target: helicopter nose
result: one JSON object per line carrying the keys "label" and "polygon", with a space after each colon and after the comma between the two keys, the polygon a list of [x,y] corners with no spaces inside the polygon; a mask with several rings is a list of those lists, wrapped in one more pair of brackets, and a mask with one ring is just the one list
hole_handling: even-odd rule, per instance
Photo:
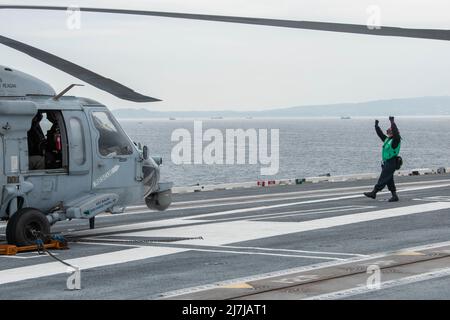
{"label": "helicopter nose", "polygon": [[145,162],[142,168],[143,178],[142,183],[144,184],[145,190],[145,195],[147,195],[156,190],[158,181],[160,176],[159,167],[154,165],[149,161],[145,161]]}

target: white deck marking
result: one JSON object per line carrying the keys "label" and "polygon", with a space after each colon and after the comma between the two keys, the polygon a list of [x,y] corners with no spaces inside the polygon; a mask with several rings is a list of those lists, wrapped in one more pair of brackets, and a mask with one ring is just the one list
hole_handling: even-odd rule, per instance
{"label": "white deck marking", "polygon": [[251,255],[275,256],[284,257],[301,258],[305,258],[323,260],[333,260],[342,261],[346,259],[328,256],[305,255],[293,255],[277,253],[252,252],[248,251],[228,250],[212,249],[192,248],[188,248],[184,251],[200,251],[204,252],[223,253]]}
{"label": "white deck marking", "polygon": [[[162,299],[173,298],[182,295],[196,293],[221,287],[246,282],[265,280],[276,277],[287,276],[294,274],[313,271],[327,268],[340,266],[351,263],[363,262],[375,259],[381,259],[391,255],[396,251],[389,251],[385,252],[377,253],[362,257],[351,258],[343,261],[331,261],[294,268],[276,271],[244,277],[231,279],[208,284],[165,292],[149,298],[156,299]],[[446,242],[441,242],[406,248],[402,249],[402,251],[418,251],[442,248],[450,245],[450,241],[444,241]]]}
{"label": "white deck marking", "polygon": [[[302,232],[382,219],[446,209],[450,209],[450,202],[433,202],[423,204],[380,210],[301,222],[280,222],[234,221],[191,226],[182,226],[165,229],[151,230],[140,232],[125,233],[120,235],[171,237],[190,237],[194,234],[204,236],[205,241],[197,240],[186,240],[177,243],[201,245],[221,245],[244,241]],[[67,260],[68,262],[81,268],[86,269],[135,261],[175,253],[184,252],[191,249],[184,249],[164,247],[142,247]],[[8,283],[58,274],[66,272],[67,268],[58,262],[51,262],[24,267],[0,270],[0,284]],[[143,228],[181,225],[193,222],[185,219],[191,219],[193,216],[182,219],[173,219],[106,228],[102,228],[99,232],[118,230],[123,231],[133,229],[139,226]],[[322,199],[255,208],[259,210],[309,203],[326,202],[351,198],[361,197],[361,195]],[[447,185],[436,185],[406,189],[401,191],[408,191],[442,187]],[[207,217],[225,214],[219,213],[198,215],[194,217]],[[236,213],[236,210],[228,210],[226,214]],[[255,211],[254,208],[248,208],[247,211]]]}
{"label": "white deck marking", "polygon": [[236,221],[213,223],[190,226],[183,226],[164,229],[142,231],[120,234],[124,236],[159,237],[191,237],[194,235],[201,235],[204,240],[188,240],[176,242],[181,244],[210,245],[218,246],[233,242],[233,243],[289,234],[328,228],[339,226],[388,218],[397,217],[418,213],[422,213],[450,208],[450,202],[434,202],[410,206],[393,208],[339,216],[312,220],[300,222],[292,222]]}
{"label": "white deck marking", "polygon": [[290,212],[288,211],[281,214],[277,214],[272,216],[260,215],[263,217],[261,218],[255,218],[255,220],[266,220],[283,218],[292,217],[299,217],[309,215],[314,215],[330,213],[344,212],[355,211],[355,210],[368,209],[375,208],[375,206],[369,206],[365,207],[363,206],[359,207],[355,206],[356,207],[352,207],[344,209],[338,209],[330,210],[316,211],[304,213],[299,213],[296,211],[292,211]]}
{"label": "white deck marking", "polygon": [[[95,230],[108,231],[118,231],[119,229],[128,230],[140,228],[144,229],[153,226],[158,227],[162,226],[167,222],[177,223],[176,220],[178,220],[178,224],[184,224],[182,219],[171,219],[167,220],[163,220],[141,223],[130,224],[126,226],[119,226],[100,228]],[[398,192],[403,192],[421,190],[426,189],[446,187],[450,186],[448,183],[441,184],[450,180],[435,180],[424,182],[417,182],[401,183],[396,185],[410,185],[434,183],[438,182],[438,184],[415,187],[398,190]],[[296,205],[343,200],[353,198],[364,197],[359,193],[346,197],[337,197],[291,203],[285,204],[280,204],[283,206]],[[231,214],[235,213],[234,209],[225,211],[212,213],[206,213],[201,215],[186,217],[186,219],[191,219],[204,216],[214,216],[224,214]],[[238,209],[237,213],[241,212],[261,210],[264,209],[277,207],[276,205],[274,206],[261,206],[257,208]],[[309,190],[311,191],[289,192],[288,194],[298,193],[301,194],[311,192],[325,191],[323,190]],[[132,212],[121,214],[136,214],[151,213],[152,211],[148,210],[143,211]],[[340,188],[324,189],[327,190],[352,189],[360,189],[363,187],[349,187],[347,188]],[[118,216],[107,214],[109,215],[99,216],[99,218],[108,218]],[[255,197],[264,197],[269,195],[266,194],[262,195],[249,196],[248,198]],[[6,223],[0,223],[0,230],[6,227]],[[94,230],[86,230],[87,233],[91,232],[90,235],[96,234]],[[257,199],[256,201],[244,202],[247,204],[260,202]],[[384,194],[389,193],[386,191],[385,192],[381,192],[378,194]],[[182,208],[178,208],[175,210],[182,210]],[[238,198],[246,198],[245,197],[235,197]],[[223,205],[232,205],[228,203]],[[214,201],[218,199],[210,199]],[[280,201],[284,199],[276,199]],[[276,195],[282,195],[282,193]]]}
{"label": "white deck marking", "polygon": [[[112,265],[146,259],[154,257],[186,251],[187,250],[173,248],[161,247],[139,247],[141,248],[136,248],[89,256],[85,257],[66,260],[65,261],[84,270],[97,267]],[[2,270],[0,272],[0,284],[4,284],[31,279],[59,274],[66,273],[68,268],[59,262],[51,262],[49,263],[37,264],[29,266]]]}
{"label": "white deck marking", "polygon": [[[353,192],[339,192],[337,193],[318,194],[314,195],[300,196],[277,198],[273,198],[253,200],[234,202],[228,202],[213,204],[201,205],[197,205],[178,207],[172,206],[167,209],[166,212],[173,211],[177,211],[189,209],[210,208],[224,206],[243,205],[255,203],[274,202],[286,201],[291,200],[297,200],[306,198],[308,199],[315,198],[319,198],[333,196],[338,196],[356,194]],[[133,215],[136,214],[141,214],[151,212],[145,205],[141,207],[148,210],[139,211],[133,211],[125,214]],[[110,214],[100,216],[104,218],[114,216]]]}
{"label": "white deck marking", "polygon": [[[382,290],[405,285],[446,277],[450,277],[450,268],[445,268],[436,270],[411,276],[393,280],[381,282],[381,289],[369,289],[365,284],[361,284],[360,286],[352,288],[329,293],[324,294],[303,299],[304,300],[329,300],[342,299],[353,296],[358,295],[370,293],[378,293]],[[422,297],[426,300],[426,295]]]}
{"label": "white deck marking", "polygon": [[[209,220],[200,220],[200,221],[223,222],[237,220],[266,220],[271,219],[282,218],[290,216],[297,216],[299,217],[307,215],[317,215],[329,213],[343,212],[357,210],[368,209],[375,208],[375,206],[344,206],[342,207],[329,207],[314,209],[310,209],[278,212],[276,213],[261,214],[245,215],[226,218],[217,218]],[[193,221],[199,221],[198,219]]]}
{"label": "white deck marking", "polygon": [[[191,216],[187,218],[192,219],[200,218],[205,216],[210,217],[227,214],[233,214],[238,213],[255,211],[286,207],[298,205],[310,204],[327,202],[334,201],[344,200],[348,199],[364,197],[363,194],[358,193],[356,194],[322,199],[310,200],[295,202],[284,203],[258,207],[237,209],[229,210],[220,212],[203,214]],[[435,185],[419,187],[414,187],[408,188],[401,190],[396,191],[399,192],[405,192],[412,191],[429,189],[434,188],[448,187],[450,184],[438,184],[440,185]],[[385,192],[381,192],[378,194],[385,194],[390,192],[386,191]]]}
{"label": "white deck marking", "polygon": [[337,212],[351,210],[355,210],[375,208],[375,206],[354,206],[348,205],[350,206],[327,207],[311,209],[307,209],[291,211],[286,211],[274,213],[262,214],[249,215],[240,217],[218,218],[214,219],[214,222],[236,220],[236,219],[247,220],[255,219],[262,220],[266,219],[277,218],[278,216],[291,215],[299,216],[316,214]]}
{"label": "white deck marking", "polygon": [[[74,234],[82,236],[85,235],[90,236],[105,232],[113,232],[122,231],[124,232],[138,229],[155,228],[178,225],[185,225],[193,223],[188,219],[198,219],[204,217],[211,217],[230,214],[258,211],[291,206],[309,204],[327,202],[336,201],[354,198],[365,197],[360,193],[354,195],[313,200],[284,203],[275,205],[229,210],[211,213],[208,213],[181,218],[177,218],[138,223],[108,227],[100,228],[93,230],[88,230],[78,231]],[[414,187],[407,189],[399,190],[396,192],[403,192],[427,189],[446,187],[450,186],[450,184],[436,185],[418,187]],[[195,222],[203,222],[200,220],[195,220]]]}
{"label": "white deck marking", "polygon": [[[337,257],[340,256],[363,257],[368,255],[332,252],[297,250],[254,247],[238,246],[229,246],[225,245],[221,246],[211,246],[201,245],[203,246],[181,247],[181,249],[192,251],[203,251],[207,252],[230,253],[240,254],[257,255],[278,256],[289,257],[313,258],[331,260],[344,260],[343,257]],[[77,243],[96,245],[115,246],[132,247],[152,246],[150,245],[144,245],[137,243],[135,244],[121,243],[119,239],[115,238],[111,239],[107,238],[101,238],[105,243],[93,241],[90,240],[98,240],[98,238],[86,238],[85,241],[81,241]],[[269,251],[269,253],[265,252],[243,251],[245,250]],[[171,245],[166,246],[168,247],[178,248],[176,244]],[[225,249],[242,249],[240,250],[223,250]],[[296,253],[288,255],[287,252]],[[111,240],[111,243],[106,242]],[[270,253],[272,252],[279,252],[277,253]],[[309,253],[311,255],[304,255]],[[303,255],[299,255],[298,253],[303,254]]]}
{"label": "white deck marking", "polygon": [[438,202],[450,201],[450,196],[446,195],[444,196],[434,196],[422,198],[415,198],[411,200],[418,201],[440,201]]}
{"label": "white deck marking", "polygon": [[[343,200],[357,198],[362,198],[365,196],[360,193],[338,197],[326,198],[322,199],[310,200],[295,202],[283,203],[279,204],[262,206],[258,207],[237,209],[222,211],[220,212],[208,213],[187,217],[190,219],[206,216],[210,217],[219,215],[230,214],[263,210],[286,207],[296,205],[310,204],[326,202]],[[447,182],[446,184],[442,184],[426,186],[405,188],[401,190],[397,190],[397,193],[437,188],[448,187],[450,186]],[[145,211],[133,212],[133,214],[137,214],[148,213],[152,211],[147,210]],[[378,193],[379,195],[391,193],[388,191],[383,191]],[[249,204],[254,202],[245,202],[245,204]],[[340,192],[339,195],[343,195]],[[280,201],[284,199],[278,199]],[[314,198],[312,197],[306,197],[309,198]]]}
{"label": "white deck marking", "polygon": [[[328,192],[339,191],[341,195],[343,191],[353,191],[363,189],[372,188],[374,185],[363,185],[365,186],[346,187],[342,187],[323,189],[308,190],[298,191],[288,191],[280,193],[269,193],[253,195],[243,196],[238,196],[218,198],[205,199],[201,199],[189,201],[181,201],[173,203],[178,205],[183,204],[192,204],[195,206],[201,203],[220,202],[230,200],[234,200],[245,199],[243,200],[259,199],[269,197],[283,197],[295,195],[305,195],[317,193],[326,193]],[[396,183],[397,186],[405,186],[425,184],[442,183],[448,183],[450,179],[438,179],[436,180],[422,181],[414,182],[410,182]],[[142,208],[146,208],[145,205],[135,206],[126,207],[132,209]],[[326,194],[321,196],[327,196]]]}
{"label": "white deck marking", "polygon": [[240,246],[232,246],[224,245],[220,247],[227,248],[235,248],[261,250],[272,251],[289,252],[302,253],[321,254],[340,255],[353,256],[366,257],[367,255],[348,253],[330,252],[322,251],[318,251],[298,250],[289,249],[269,248],[256,247]]}
{"label": "white deck marking", "polygon": [[[339,226],[413,214],[422,213],[450,208],[450,202],[435,202],[404,207],[360,213],[303,222],[270,222],[238,221],[226,222],[188,227],[178,227],[161,230],[151,230],[143,232],[137,232],[120,235],[141,236],[161,236],[166,237],[191,236],[193,232],[204,235],[205,240],[189,240],[177,242],[182,244],[207,245],[213,245],[217,246],[232,243],[269,237]],[[113,265],[175,253],[185,252],[191,249],[163,247],[141,247],[131,249],[67,260],[71,264],[79,267],[83,270],[102,266]],[[8,283],[52,275],[66,272],[67,268],[58,262],[51,262],[24,267],[8,269],[0,271],[0,284]]]}
{"label": "white deck marking", "polygon": [[[352,253],[344,253],[334,252],[320,251],[298,250],[290,249],[268,248],[256,247],[240,246],[235,246],[223,245],[215,248],[246,249],[252,250],[269,251],[287,252],[309,254],[331,255],[338,256],[365,257],[369,255],[356,254]],[[101,240],[105,241],[104,243],[95,241],[99,238],[85,238],[85,240],[76,243],[95,245],[113,246],[134,247],[141,247],[142,245],[138,243],[134,244],[129,244],[125,242],[124,243],[116,242],[121,240],[116,238],[111,239],[102,237]],[[194,250],[198,249],[194,247],[185,249]],[[175,245],[169,247],[177,247],[175,243]],[[110,243],[106,242],[108,241],[113,241]],[[223,251],[226,252],[232,252],[230,251]]]}
{"label": "white deck marking", "polygon": [[[175,202],[167,211],[176,211],[197,208],[205,208],[256,203],[281,201],[308,198],[312,198],[353,194],[355,190],[363,190],[374,187],[371,185],[369,186],[347,187],[301,191],[280,193],[268,193],[259,195],[255,195],[231,197],[207,199],[202,199],[190,201]],[[430,187],[440,187],[440,183],[446,183],[442,187],[449,186],[448,179],[444,180],[434,180],[422,182],[417,182],[397,183],[397,186],[422,185],[427,185],[426,189]],[[142,211],[134,211],[122,213],[124,215],[130,215],[143,214],[152,212],[144,205],[139,206],[131,206],[127,209],[137,210],[135,209],[146,209]],[[113,217],[116,215],[106,214],[100,214],[98,218],[108,218]],[[245,201],[231,202],[223,202],[225,201],[234,199],[245,199]],[[397,192],[405,191],[420,190],[416,188],[414,189],[400,190]],[[181,204],[193,204],[191,205],[177,207]],[[438,183],[438,185],[428,186],[431,183]],[[353,192],[341,192],[345,190],[353,190]],[[337,193],[328,193],[333,191],[341,191]],[[385,194],[389,192],[385,191],[379,194]],[[200,203],[210,203],[205,205],[200,205]],[[221,201],[221,203],[213,203]],[[292,195],[299,195],[293,197]]]}

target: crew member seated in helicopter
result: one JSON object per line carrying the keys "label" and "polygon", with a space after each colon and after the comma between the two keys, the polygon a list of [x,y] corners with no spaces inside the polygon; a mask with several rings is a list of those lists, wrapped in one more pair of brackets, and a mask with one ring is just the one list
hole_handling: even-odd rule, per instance
{"label": "crew member seated in helicopter", "polygon": [[27,133],[29,160],[29,170],[41,170],[45,169],[45,161],[44,154],[46,142],[46,139],[40,125],[40,121],[42,120],[43,116],[40,111],[32,120],[32,124],[30,129]]}
{"label": "crew member seated in helicopter", "polygon": [[62,168],[62,147],[60,127],[58,121],[56,114],[51,111],[46,112],[47,120],[52,124],[51,128],[47,132],[47,137],[46,141],[47,141],[45,149],[45,169],[55,169]]}

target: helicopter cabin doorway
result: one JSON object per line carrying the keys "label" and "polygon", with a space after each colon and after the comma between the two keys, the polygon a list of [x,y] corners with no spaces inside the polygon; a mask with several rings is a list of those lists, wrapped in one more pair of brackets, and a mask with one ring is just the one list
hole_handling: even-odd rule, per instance
{"label": "helicopter cabin doorway", "polygon": [[40,110],[32,120],[31,129],[27,132],[29,172],[43,171],[58,172],[66,173],[68,168],[67,141],[66,129],[64,123],[61,111],[57,110]]}

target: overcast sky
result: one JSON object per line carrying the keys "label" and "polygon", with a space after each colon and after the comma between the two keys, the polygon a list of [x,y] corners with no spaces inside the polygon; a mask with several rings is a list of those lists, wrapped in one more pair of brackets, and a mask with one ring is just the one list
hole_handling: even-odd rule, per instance
{"label": "overcast sky", "polygon": [[[327,32],[163,18],[89,13],[82,13],[80,30],[71,30],[66,27],[67,12],[60,12],[0,10],[1,34],[27,43],[55,54],[122,83],[141,93],[160,99],[164,102],[137,104],[121,100],[90,86],[73,89],[72,94],[94,98],[114,109],[122,107],[145,108],[156,110],[258,110],[303,105],[362,101],[394,98],[450,95],[450,42],[441,41],[343,34]],[[41,5],[76,5],[83,6],[215,14],[287,19],[366,24],[368,17],[366,10],[369,5],[380,5],[382,25],[406,27],[450,29],[450,0],[384,0],[200,0],[96,1],[58,0],[54,1],[39,1]],[[48,82],[58,91],[70,84],[80,81],[12,49],[0,46],[0,63],[27,72]],[[36,4],[36,1],[0,0],[0,4]]]}

